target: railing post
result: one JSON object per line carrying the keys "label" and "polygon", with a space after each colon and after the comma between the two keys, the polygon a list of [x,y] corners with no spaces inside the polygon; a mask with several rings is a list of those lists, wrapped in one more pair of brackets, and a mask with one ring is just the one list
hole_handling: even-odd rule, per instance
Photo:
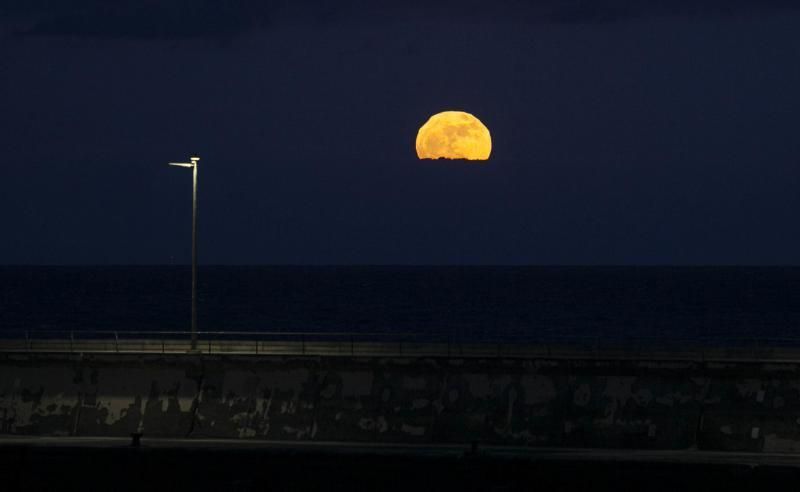
{"label": "railing post", "polygon": [[302,334],[301,337],[301,352],[304,356],[306,352],[305,341],[305,334]]}
{"label": "railing post", "polygon": [[255,354],[258,355],[259,353],[259,340],[256,339],[255,342]]}
{"label": "railing post", "polygon": [[70,353],[73,353],[74,351],[74,334],[72,330],[70,332]]}
{"label": "railing post", "polygon": [[161,340],[162,350],[162,354],[166,353],[165,352],[165,343],[163,337]]}
{"label": "railing post", "polygon": [[354,339],[353,335],[350,335],[350,340],[351,356],[354,356]]}
{"label": "railing post", "polygon": [[119,345],[118,332],[116,331],[114,331],[115,339],[115,350],[118,354],[119,350]]}
{"label": "railing post", "polygon": [[211,354],[212,350],[211,349],[211,339],[209,336],[208,343],[208,354]]}

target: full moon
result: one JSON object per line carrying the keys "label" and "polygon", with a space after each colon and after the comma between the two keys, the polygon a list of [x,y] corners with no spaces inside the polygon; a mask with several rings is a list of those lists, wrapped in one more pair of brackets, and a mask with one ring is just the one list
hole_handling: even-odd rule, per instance
{"label": "full moon", "polygon": [[419,159],[437,159],[441,158],[450,159],[487,160],[491,152],[491,137],[488,129],[480,120],[471,114],[459,111],[444,111],[434,115],[419,129],[416,140],[416,151]]}

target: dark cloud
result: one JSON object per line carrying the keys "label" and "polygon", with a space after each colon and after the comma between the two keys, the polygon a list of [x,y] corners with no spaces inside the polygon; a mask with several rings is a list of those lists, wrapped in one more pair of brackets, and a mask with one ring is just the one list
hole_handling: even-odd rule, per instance
{"label": "dark cloud", "polygon": [[598,1],[584,0],[554,0],[550,3],[553,9],[549,11],[549,20],[566,23],[583,22],[603,22],[623,20],[634,18],[661,16],[686,17],[720,17],[774,12],[780,10],[800,7],[797,2],[786,0],[602,0]]}
{"label": "dark cloud", "polygon": [[228,38],[269,25],[275,16],[294,17],[310,22],[329,24],[351,20],[380,22],[397,18],[432,18],[510,19],[549,23],[589,23],[610,22],[656,16],[711,17],[761,14],[800,8],[798,1],[782,0],[465,0],[388,0],[381,2],[362,0],[223,0],[119,0],[112,2],[105,0],[76,0],[71,2],[46,0],[0,0],[0,12],[5,19],[26,19],[25,27],[14,31],[21,36],[64,36],[94,38],[165,39],[194,38]]}
{"label": "dark cloud", "polygon": [[92,0],[81,0],[70,2],[51,2],[39,0],[31,2],[9,2],[3,9],[4,17],[29,19],[29,26],[16,33],[25,36],[62,36],[96,38],[161,39],[198,38],[222,38],[235,36],[251,29],[265,27],[278,3],[252,0],[233,0],[221,2],[212,0],[149,0],[141,1],[121,0],[112,2]]}

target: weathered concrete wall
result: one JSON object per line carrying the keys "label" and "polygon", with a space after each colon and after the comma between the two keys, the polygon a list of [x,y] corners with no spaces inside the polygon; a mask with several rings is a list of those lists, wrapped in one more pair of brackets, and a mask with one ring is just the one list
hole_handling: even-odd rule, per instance
{"label": "weathered concrete wall", "polygon": [[682,449],[694,447],[709,449],[800,452],[800,371],[797,364],[716,363],[472,358],[402,358],[109,355],[105,356],[30,355],[0,355],[0,431],[5,434],[123,436],[138,430],[149,436],[248,438],[279,440],[364,441],[419,443],[479,442],[508,445]]}

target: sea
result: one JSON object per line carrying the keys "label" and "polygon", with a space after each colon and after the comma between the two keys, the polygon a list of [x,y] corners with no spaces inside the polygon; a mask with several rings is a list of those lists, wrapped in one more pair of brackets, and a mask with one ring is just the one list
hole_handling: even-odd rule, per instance
{"label": "sea", "polygon": [[[617,342],[715,344],[797,344],[800,339],[800,267],[683,267],[389,266],[199,266],[198,328],[201,332],[262,334],[267,333],[347,334],[404,337],[420,340],[443,340],[476,343],[498,343],[571,341],[577,343]],[[190,329],[190,267],[183,266],[0,266],[0,336],[7,338],[71,332],[87,337],[94,332],[182,332]]]}

